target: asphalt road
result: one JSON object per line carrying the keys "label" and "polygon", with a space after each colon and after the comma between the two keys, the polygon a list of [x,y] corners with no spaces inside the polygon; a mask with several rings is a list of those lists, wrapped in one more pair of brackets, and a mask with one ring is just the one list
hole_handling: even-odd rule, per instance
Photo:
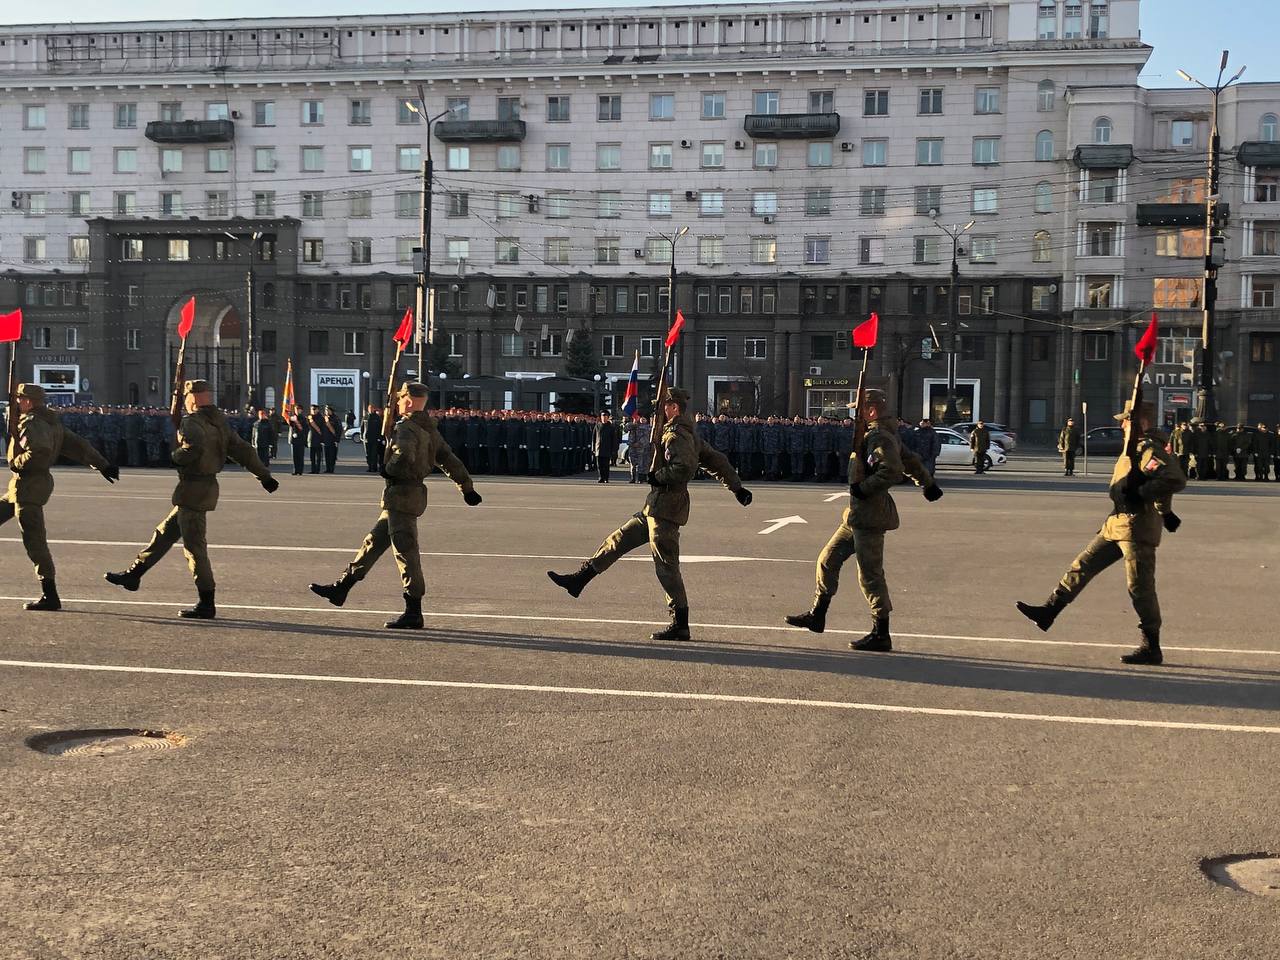
{"label": "asphalt road", "polygon": [[[292,478],[271,498],[243,473],[228,474],[210,529],[221,619],[196,625],[174,619],[195,593],[177,550],[131,595],[101,581],[102,571],[122,568],[167,510],[172,475],[132,470],[113,488],[89,471],[60,471],[48,518],[66,611],[23,613],[36,587],[12,522],[0,534],[0,958],[192,958],[1003,958],[1274,958],[1280,901],[1213,886],[1199,871],[1201,857],[1280,849],[1280,647],[1275,643],[1280,484],[1215,484],[1179,498],[1184,527],[1161,548],[1159,578],[1165,615],[1166,668],[1126,668],[1117,660],[1137,638],[1119,568],[1100,578],[1045,636],[1014,612],[1014,599],[1042,599],[1106,512],[1101,478],[1059,478],[1045,465],[977,477],[944,472],[945,499],[931,506],[911,487],[897,495],[904,526],[887,540],[896,652],[855,655],[844,646],[869,626],[851,566],[822,637],[784,627],[781,616],[808,605],[815,558],[842,509],[837,485],[755,484],[756,503],[744,510],[717,484],[698,484],[683,544],[695,642],[660,646],[646,639],[665,611],[647,554],[619,564],[573,602],[544,578],[546,568],[570,569],[641,504],[643,491],[625,483],[480,479],[484,505],[468,509],[446,479],[435,478],[423,527],[429,629],[407,636],[380,628],[400,604],[391,557],[337,611],[309,593],[305,584],[337,575],[376,515],[377,479],[357,474]],[[46,731],[110,727],[176,730],[188,739],[180,749],[104,757],[48,757],[24,740]],[[804,518],[763,535],[772,519]]]}

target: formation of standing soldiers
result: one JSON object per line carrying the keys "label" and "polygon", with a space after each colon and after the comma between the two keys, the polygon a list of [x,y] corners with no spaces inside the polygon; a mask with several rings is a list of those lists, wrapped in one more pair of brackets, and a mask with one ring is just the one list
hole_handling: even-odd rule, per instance
{"label": "formation of standing soldiers", "polygon": [[1275,433],[1265,423],[1259,423],[1255,430],[1241,423],[1232,428],[1221,421],[1211,424],[1197,418],[1188,422],[1177,424],[1170,435],[1170,449],[1186,475],[1192,480],[1245,480],[1251,466],[1254,480],[1267,481],[1273,476],[1280,481],[1280,444]]}

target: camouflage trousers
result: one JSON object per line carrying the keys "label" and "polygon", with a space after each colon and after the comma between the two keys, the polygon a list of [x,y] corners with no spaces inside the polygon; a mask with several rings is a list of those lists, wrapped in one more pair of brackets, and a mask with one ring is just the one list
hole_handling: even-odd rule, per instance
{"label": "camouflage trousers", "polygon": [[348,567],[347,576],[357,581],[362,581],[389,547],[392,551],[402,581],[403,593],[416,599],[425,596],[425,578],[422,570],[416,517],[408,513],[384,509]]}
{"label": "camouflage trousers", "polygon": [[679,546],[680,526],[674,523],[637,513],[604,541],[589,562],[597,574],[603,573],[625,554],[647,543],[650,547],[657,577],[664,590],[668,606],[672,609],[687,609],[688,603],[679,563]]}
{"label": "camouflage trousers", "polygon": [[1119,560],[1123,559],[1129,596],[1142,629],[1159,630],[1162,622],[1155,581],[1156,549],[1154,545],[1137,543],[1130,541],[1111,541],[1098,534],[1075,559],[1054,591],[1054,596],[1069,604],[1079,595],[1093,578]]}
{"label": "camouflage trousers", "polygon": [[873,617],[886,617],[893,609],[884,572],[884,532],[854,529],[842,522],[823,549],[817,561],[816,580],[816,592],[819,597],[832,597],[837,592],[841,568],[850,557],[856,558],[860,585]]}
{"label": "camouflage trousers", "polygon": [[55,567],[48,545],[42,506],[17,504],[7,498],[0,500],[0,526],[16,516],[22,542],[29,558],[34,566],[37,577],[43,580],[52,580],[55,576]]}
{"label": "camouflage trousers", "polygon": [[156,528],[150,541],[137,556],[137,562],[145,570],[155,565],[180,538],[183,544],[184,554],[198,592],[212,592],[216,587],[207,547],[207,512],[175,506]]}

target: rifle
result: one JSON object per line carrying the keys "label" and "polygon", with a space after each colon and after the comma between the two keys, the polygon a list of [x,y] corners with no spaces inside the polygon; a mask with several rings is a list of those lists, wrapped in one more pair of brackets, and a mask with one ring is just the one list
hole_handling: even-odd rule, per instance
{"label": "rifle", "polygon": [[170,409],[170,416],[175,428],[180,428],[183,415],[182,404],[182,391],[185,378],[185,354],[186,340],[184,336],[181,340],[175,368],[173,387]]}
{"label": "rifle", "polygon": [[390,371],[386,405],[383,413],[382,434],[384,441],[389,442],[393,436],[396,411],[395,410],[395,375],[405,344],[397,340],[397,350]]}
{"label": "rifle", "polygon": [[868,428],[868,424],[863,413],[865,394],[865,379],[869,360],[870,348],[863,348],[863,362],[859,375],[856,393],[855,420],[853,442],[853,449],[856,456],[860,457],[860,451]]}
{"label": "rifle", "polygon": [[658,468],[661,449],[661,438],[663,429],[665,425],[665,399],[668,387],[666,381],[671,356],[672,346],[668,345],[665,350],[655,398],[650,441],[651,445],[651,460],[649,468],[649,474],[651,478]]}

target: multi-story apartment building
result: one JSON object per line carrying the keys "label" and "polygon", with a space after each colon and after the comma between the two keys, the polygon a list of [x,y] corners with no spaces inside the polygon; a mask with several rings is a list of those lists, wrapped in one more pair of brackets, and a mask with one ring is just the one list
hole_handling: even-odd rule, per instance
{"label": "multi-story apartment building", "polygon": [[[23,374],[112,402],[164,402],[178,307],[194,294],[199,308],[188,368],[217,380],[227,403],[243,398],[246,273],[252,257],[261,382],[271,403],[291,357],[302,395],[351,407],[385,385],[389,334],[412,299],[427,115],[451,111],[430,129],[435,169],[431,255],[438,341],[477,385],[473,403],[547,402],[548,396],[488,378],[531,379],[563,372],[568,342],[586,337],[595,369],[617,385],[638,350],[649,373],[666,324],[671,237],[679,230],[675,300],[688,320],[677,375],[703,409],[795,415],[845,404],[857,364],[847,332],[873,310],[884,320],[872,367],[911,416],[942,410],[947,358],[928,343],[931,328],[949,345],[952,243],[943,229],[974,222],[957,247],[957,372],[962,410],[1045,435],[1085,400],[1107,409],[1122,396],[1128,344],[1154,305],[1172,333],[1155,374],[1166,410],[1182,409],[1198,335],[1208,97],[1200,90],[1143,90],[1136,79],[1151,50],[1138,37],[1138,0],[865,1],[0,28],[0,130],[0,165],[10,206],[0,211],[0,306],[23,305],[30,334],[19,355]],[[1277,118],[1280,85],[1242,85],[1223,95],[1224,195],[1232,214],[1219,306],[1219,399],[1228,416],[1279,418],[1275,284],[1280,275]]]}

